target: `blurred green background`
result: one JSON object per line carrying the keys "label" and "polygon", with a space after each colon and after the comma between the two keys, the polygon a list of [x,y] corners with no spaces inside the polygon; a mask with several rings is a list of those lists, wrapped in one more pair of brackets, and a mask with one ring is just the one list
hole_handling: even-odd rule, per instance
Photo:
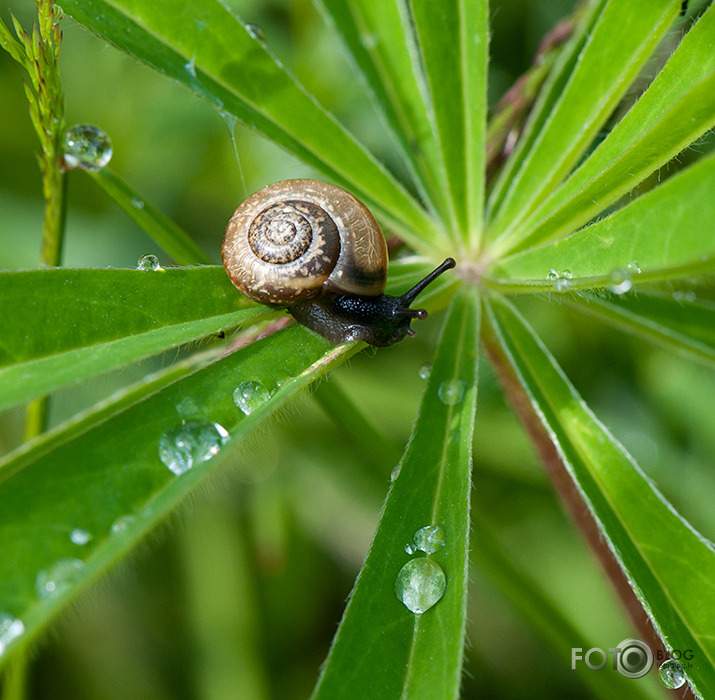
{"label": "blurred green background", "polygon": [[[86,594],[34,649],[29,669],[29,696],[35,698],[304,698],[309,695],[369,543],[394,461],[372,457],[368,448],[350,441],[319,407],[319,392],[300,400],[248,442],[240,459],[141,547],[141,551]],[[149,201],[186,229],[217,263],[224,224],[245,194],[275,180],[315,175],[305,166],[239,125],[235,131],[207,104],[66,20],[61,64],[66,95],[67,124],[94,123],[110,133],[115,148],[111,166]],[[545,297],[522,302],[547,344],[592,407],[676,506],[705,535],[715,539],[715,513],[712,509],[715,383],[709,372],[583,317]],[[531,448],[511,414],[488,367],[483,362],[475,449],[473,551],[492,536],[507,557],[537,583],[593,644],[608,649],[633,633],[597,564],[561,510]],[[563,651],[555,654],[541,634],[526,624],[476,563],[473,567],[463,697],[468,698],[589,698]],[[300,81],[387,162],[398,169],[389,137],[331,32],[309,1],[225,0],[243,20],[263,27],[269,47]],[[27,112],[20,68],[0,52],[0,269],[34,268],[39,258],[42,215],[41,185],[36,160],[37,142]],[[440,318],[420,323],[417,337],[388,350],[364,352],[330,378],[403,447],[421,394],[420,366],[429,359]],[[80,171],[69,174],[69,204],[64,262],[67,266],[134,267],[142,254],[157,253],[165,267],[172,262]],[[490,101],[493,105],[529,63],[541,38],[574,4],[566,0],[506,0],[492,3]],[[60,392],[52,403],[52,423],[59,422],[177,357],[173,353]],[[0,452],[18,445],[23,428],[21,411],[0,413]],[[27,28],[33,22],[34,2],[18,0],[2,7],[2,20],[9,22],[9,8]]]}

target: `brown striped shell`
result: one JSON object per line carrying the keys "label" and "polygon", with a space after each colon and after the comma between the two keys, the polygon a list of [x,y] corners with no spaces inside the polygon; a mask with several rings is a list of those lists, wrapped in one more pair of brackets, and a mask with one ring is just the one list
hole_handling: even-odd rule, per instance
{"label": "brown striped shell", "polygon": [[223,238],[222,251],[223,264],[233,284],[247,296],[262,303],[278,306],[287,306],[316,296],[326,289],[343,293],[370,296],[384,293],[387,270],[387,248],[379,226],[370,212],[356,197],[336,186],[315,180],[297,179],[282,181],[268,186],[253,194],[241,204],[230,219]]}

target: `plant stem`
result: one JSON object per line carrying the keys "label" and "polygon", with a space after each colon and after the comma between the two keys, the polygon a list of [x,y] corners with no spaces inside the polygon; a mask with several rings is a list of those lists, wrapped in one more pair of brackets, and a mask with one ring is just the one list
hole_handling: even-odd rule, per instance
{"label": "plant stem", "polygon": [[[58,266],[61,261],[65,222],[66,181],[64,170],[63,148],[64,122],[64,100],[58,62],[62,38],[59,26],[59,16],[53,0],[36,0],[38,20],[31,33],[25,31],[13,17],[17,41],[12,38],[4,25],[0,29],[3,47],[27,72],[29,81],[25,86],[30,116],[40,142],[41,149],[38,158],[42,179],[45,206],[40,260],[43,266]],[[26,411],[25,438],[30,439],[46,430],[48,412],[48,398],[42,397],[29,404]]]}

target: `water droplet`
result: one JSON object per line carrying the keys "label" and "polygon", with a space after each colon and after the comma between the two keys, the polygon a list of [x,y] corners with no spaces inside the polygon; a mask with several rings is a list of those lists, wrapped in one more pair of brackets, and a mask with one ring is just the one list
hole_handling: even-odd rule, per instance
{"label": "water droplet", "polygon": [[640,275],[642,271],[637,260],[629,261],[626,266],[626,270],[630,276]]}
{"label": "water droplet", "polygon": [[571,287],[571,281],[567,278],[559,277],[554,283],[554,289],[558,292],[563,292],[568,291]]}
{"label": "water droplet", "polygon": [[547,281],[549,281],[553,282],[559,279],[559,274],[556,270],[552,268],[547,274],[546,277]]}
{"label": "water droplet", "polygon": [[419,369],[419,374],[420,378],[424,380],[428,379],[431,373],[432,367],[431,363],[427,362],[422,365]]}
{"label": "water droplet", "polygon": [[135,520],[135,517],[132,515],[123,515],[116,519],[111,525],[110,530],[113,533],[120,533],[125,531],[129,529]]}
{"label": "water droplet", "polygon": [[194,399],[190,396],[186,396],[177,403],[175,407],[176,412],[184,419],[193,418],[200,414],[199,410]]}
{"label": "water droplet", "polygon": [[694,291],[673,291],[672,296],[673,300],[680,302],[694,302],[698,299]]}
{"label": "water droplet", "polygon": [[270,392],[264,385],[256,381],[244,381],[239,384],[233,393],[233,399],[236,405],[245,415],[249,415],[262,404],[270,398]]}
{"label": "water droplet", "polygon": [[108,164],[112,156],[112,145],[110,137],[102,130],[93,125],[81,124],[73,127],[65,134],[64,145],[64,160],[68,168],[80,168],[91,171],[98,171]]}
{"label": "water droplet", "polygon": [[617,295],[621,295],[629,291],[632,287],[632,282],[630,273],[626,269],[620,268],[613,271],[610,276],[611,282],[610,290]]}
{"label": "water droplet", "polygon": [[83,572],[85,567],[84,562],[78,559],[69,558],[59,560],[47,570],[42,570],[37,574],[35,582],[35,588],[38,599],[46,599],[52,596],[57,595],[65,591],[69,588],[79,579]]}
{"label": "water droplet", "polygon": [[406,553],[409,555],[413,555],[414,554],[416,550],[413,544],[409,543],[407,543],[404,548]]}
{"label": "water droplet", "polygon": [[141,256],[137,264],[137,270],[144,271],[159,271],[163,270],[163,269],[157,256],[150,254],[146,254]]}
{"label": "water droplet", "polygon": [[400,474],[402,463],[400,462],[395,466],[391,472],[390,477],[390,482],[394,482]]}
{"label": "water droplet", "polygon": [[144,201],[138,197],[132,197],[131,202],[132,206],[137,209],[144,209],[145,205]]}
{"label": "water droplet", "polygon": [[187,71],[191,76],[195,78],[197,76],[195,64],[195,59],[193,56],[184,66]]}
{"label": "water droplet", "polygon": [[682,664],[671,658],[663,662],[660,666],[658,672],[659,679],[664,686],[669,689],[677,689],[682,687],[686,682],[686,676]]}
{"label": "water droplet", "polygon": [[88,531],[81,528],[76,528],[71,531],[70,536],[71,542],[77,545],[82,546],[86,545],[92,538],[92,535]]}
{"label": "water droplet", "polygon": [[364,33],[364,32],[360,34],[360,38],[361,42],[366,49],[370,50],[376,47],[380,42],[380,36],[375,33]]}
{"label": "water droplet", "polygon": [[8,645],[15,639],[22,635],[25,630],[24,623],[20,620],[6,613],[0,613],[0,657],[3,655]]}
{"label": "water droplet", "polygon": [[201,420],[195,420],[183,422],[169,429],[160,437],[158,448],[158,452],[161,462],[175,474],[179,475],[184,473],[197,464],[208,460],[219,452],[222,446],[228,439],[228,433],[222,426],[217,423]]}
{"label": "water droplet", "polygon": [[426,557],[409,560],[403,567],[397,575],[395,586],[395,593],[398,599],[411,611],[416,614],[421,614],[436,604],[442,597],[446,589],[446,578],[442,569],[437,563]]}
{"label": "water droplet", "polygon": [[438,395],[440,399],[444,404],[452,406],[459,404],[463,398],[467,384],[464,380],[453,380],[441,383],[438,388]]}
{"label": "water droplet", "polygon": [[413,538],[415,548],[429,554],[436,552],[445,546],[446,542],[446,534],[443,528],[439,526],[425,526],[416,531]]}
{"label": "water droplet", "polygon": [[266,34],[262,27],[255,24],[246,24],[245,27],[250,36],[255,40],[261,44],[265,46],[267,39]]}
{"label": "water droplet", "polygon": [[572,279],[573,275],[572,271],[569,269],[564,269],[561,273],[561,278],[566,279]]}

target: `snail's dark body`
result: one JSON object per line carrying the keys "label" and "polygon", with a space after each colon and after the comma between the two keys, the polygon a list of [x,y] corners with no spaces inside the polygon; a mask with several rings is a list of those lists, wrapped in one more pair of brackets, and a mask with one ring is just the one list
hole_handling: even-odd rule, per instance
{"label": "snail's dark body", "polygon": [[251,196],[236,210],[227,227],[222,246],[222,258],[230,279],[239,290],[254,300],[274,306],[284,307],[302,324],[336,344],[354,340],[362,340],[376,346],[388,346],[413,333],[410,323],[413,318],[426,318],[424,309],[413,310],[408,307],[420,291],[441,273],[455,264],[451,257],[407,293],[399,297],[384,294],[388,259],[384,238],[376,221],[367,208],[351,194],[336,186],[313,180],[289,180],[270,185]]}

